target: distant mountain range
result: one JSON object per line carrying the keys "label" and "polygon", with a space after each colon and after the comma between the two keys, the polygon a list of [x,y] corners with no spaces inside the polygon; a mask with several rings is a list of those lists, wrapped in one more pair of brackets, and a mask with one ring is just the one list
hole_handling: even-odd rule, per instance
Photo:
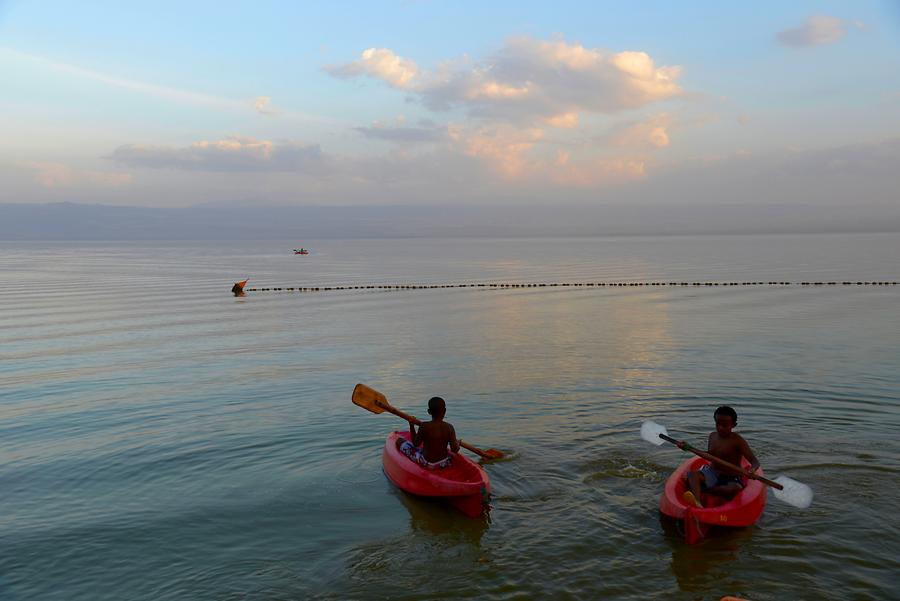
{"label": "distant mountain range", "polygon": [[900,202],[895,206],[731,205],[701,206],[649,206],[645,205],[489,207],[453,206],[434,207],[388,206],[338,207],[248,207],[238,208],[207,206],[184,208],[125,207],[90,204],[56,203],[52,204],[0,204],[0,240],[197,240],[432,237],[556,237],[609,235],[657,235],[846,232],[900,232]]}

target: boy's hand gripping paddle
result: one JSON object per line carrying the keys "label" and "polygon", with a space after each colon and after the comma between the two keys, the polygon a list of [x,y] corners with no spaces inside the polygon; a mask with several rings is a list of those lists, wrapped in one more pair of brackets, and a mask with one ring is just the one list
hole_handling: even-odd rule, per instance
{"label": "boy's hand gripping paddle", "polygon": [[[806,508],[810,506],[814,495],[810,487],[805,484],[784,476],[777,477],[773,480],[757,475],[731,463],[696,448],[687,443],[682,441],[683,449],[691,452],[703,458],[737,471],[751,479],[757,480],[773,488],[773,494],[777,499],[799,508]],[[641,435],[643,439],[652,444],[659,446],[663,441],[667,441],[678,446],[680,441],[668,436],[664,426],[648,420],[642,423],[641,430]]]}
{"label": "boy's hand gripping paddle", "polygon": [[[406,413],[392,406],[383,394],[359,382],[353,390],[352,399],[353,403],[369,411],[377,414],[386,411],[404,419],[417,425],[421,425],[422,422],[413,416]],[[486,450],[482,450],[467,443],[459,439],[460,446],[469,450],[486,459],[498,459],[503,457],[504,453],[496,449],[491,448]]]}

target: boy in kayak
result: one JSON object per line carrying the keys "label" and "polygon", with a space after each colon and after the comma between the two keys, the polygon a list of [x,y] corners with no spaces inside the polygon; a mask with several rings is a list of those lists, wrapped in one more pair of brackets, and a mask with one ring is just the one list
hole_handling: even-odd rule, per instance
{"label": "boy in kayak", "polygon": [[432,397],[428,402],[428,413],[433,417],[431,421],[421,423],[417,431],[414,423],[410,421],[411,442],[403,439],[398,441],[398,449],[412,460],[428,469],[446,468],[450,465],[452,457],[448,452],[448,445],[452,453],[458,453],[460,448],[453,426],[443,420],[446,410],[445,401],[439,397]]}
{"label": "boy in kayak", "polygon": [[[714,411],[716,430],[709,435],[708,444],[708,453],[733,464],[740,465],[742,457],[747,459],[751,464],[750,472],[754,472],[761,466],[745,439],[740,435],[732,431],[737,422],[736,410],[728,406],[721,406]],[[710,463],[695,471],[690,471],[687,476],[688,491],[683,494],[684,502],[702,508],[701,491],[717,496],[729,499],[738,494],[744,487],[742,475],[718,464]],[[677,445],[683,449],[685,444],[681,442]]]}

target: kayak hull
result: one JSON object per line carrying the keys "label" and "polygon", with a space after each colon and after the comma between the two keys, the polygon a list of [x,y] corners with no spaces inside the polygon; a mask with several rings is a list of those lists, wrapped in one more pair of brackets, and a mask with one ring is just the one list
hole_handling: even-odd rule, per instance
{"label": "kayak hull", "polygon": [[410,440],[409,431],[397,431],[391,433],[386,440],[382,456],[385,475],[400,489],[411,494],[428,497],[438,497],[446,500],[464,514],[473,518],[481,517],[488,509],[491,490],[489,479],[485,471],[476,463],[460,453],[454,455],[451,466],[444,469],[428,470],[420,466],[401,453],[397,447],[398,440]]}
{"label": "kayak hull", "polygon": [[[696,456],[683,462],[667,480],[660,502],[660,512],[683,523],[686,543],[693,544],[699,542],[706,534],[710,526],[745,527],[754,524],[763,512],[767,498],[767,487],[757,480],[746,480],[744,489],[732,499],[724,499],[703,493],[701,501],[705,507],[699,508],[690,506],[683,501],[682,496],[687,489],[686,478],[688,472],[698,470],[709,461]],[[751,464],[742,458],[742,467],[749,470]],[[757,475],[763,475],[761,467]]]}

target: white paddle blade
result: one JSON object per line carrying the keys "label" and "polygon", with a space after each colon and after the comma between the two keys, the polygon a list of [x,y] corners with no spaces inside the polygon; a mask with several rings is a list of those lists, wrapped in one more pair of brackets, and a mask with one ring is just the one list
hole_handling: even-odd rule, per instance
{"label": "white paddle blade", "polygon": [[772,489],[776,498],[793,506],[803,509],[807,508],[811,505],[814,494],[811,488],[805,484],[784,476],[774,477],[774,481],[782,485],[784,490]]}
{"label": "white paddle blade", "polygon": [[660,434],[668,435],[666,428],[650,420],[643,422],[641,428],[641,435],[644,440],[658,446],[663,444],[664,440],[659,437]]}

